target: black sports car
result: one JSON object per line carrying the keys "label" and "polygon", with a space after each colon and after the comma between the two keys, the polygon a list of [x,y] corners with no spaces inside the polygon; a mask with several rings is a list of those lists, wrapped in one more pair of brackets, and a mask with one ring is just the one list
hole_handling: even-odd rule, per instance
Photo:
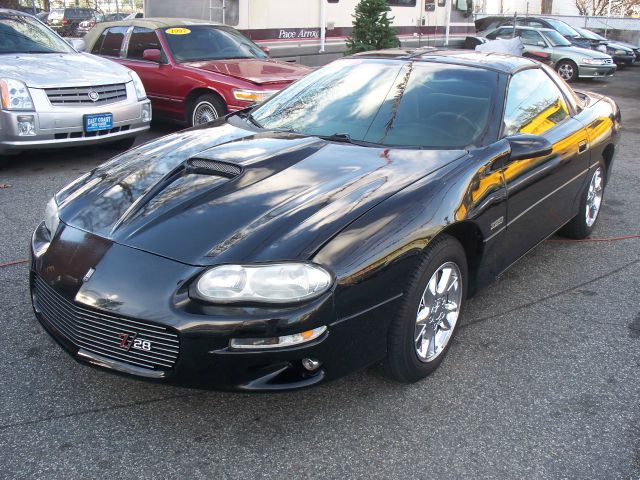
{"label": "black sports car", "polygon": [[360,55],[335,62],[308,75],[263,104],[135,148],[98,167],[59,192],[46,207],[46,218],[32,238],[31,284],[34,309],[40,322],[76,359],[100,367],[163,382],[222,389],[255,391],[293,389],[318,384],[384,359],[391,376],[406,383],[421,379],[439,366],[458,327],[466,299],[559,228],[574,239],[588,236],[596,222],[620,127],[620,113],[614,101],[592,93],[574,93],[551,68],[526,58],[468,52],[394,50]]}

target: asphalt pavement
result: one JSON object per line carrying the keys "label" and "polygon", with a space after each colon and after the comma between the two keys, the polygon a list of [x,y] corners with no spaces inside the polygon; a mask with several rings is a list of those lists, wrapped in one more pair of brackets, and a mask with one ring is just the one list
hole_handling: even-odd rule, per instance
{"label": "asphalt pavement", "polygon": [[[317,388],[284,394],[258,395],[209,392],[151,384],[106,373],[78,364],[48,336],[34,318],[29,301],[27,264],[0,267],[0,382],[0,478],[441,478],[640,479],[640,239],[606,240],[640,233],[640,66],[619,71],[613,79],[578,83],[576,87],[606,93],[620,103],[624,130],[594,238],[605,241],[570,242],[554,236],[472,300],[449,355],[435,374],[416,385],[399,385],[385,378],[378,365]],[[114,154],[102,147],[30,153],[14,158],[8,168],[0,171],[0,264],[27,259],[31,231],[41,221],[46,201],[65,184]],[[176,125],[157,123],[139,142],[177,130]]]}

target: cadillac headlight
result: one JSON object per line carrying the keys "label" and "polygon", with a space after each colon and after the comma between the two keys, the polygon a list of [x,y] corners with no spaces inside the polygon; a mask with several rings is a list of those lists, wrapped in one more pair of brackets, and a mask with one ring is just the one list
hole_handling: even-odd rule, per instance
{"label": "cadillac headlight", "polygon": [[54,196],[47,204],[45,208],[44,221],[46,227],[50,234],[50,237],[52,240],[58,228],[60,222],[57,202],[56,201]]}
{"label": "cadillac headlight", "polygon": [[137,73],[133,71],[129,71],[131,78],[137,94],[138,100],[143,100],[147,98],[146,91],[142,82]]}
{"label": "cadillac headlight", "polygon": [[232,302],[287,303],[304,301],[320,295],[328,289],[332,282],[332,276],[320,266],[306,263],[277,263],[275,264],[249,265],[225,265],[212,268],[201,275],[197,282],[196,287],[198,296],[206,300],[223,303]]}
{"label": "cadillac headlight", "polygon": [[586,57],[581,59],[581,63],[591,65],[600,65],[604,64],[604,59],[594,58],[590,57]]}
{"label": "cadillac headlight", "polygon": [[251,90],[241,89],[234,89],[233,94],[236,100],[253,103],[258,103],[268,99],[272,96],[277,92],[276,90],[264,91]]}
{"label": "cadillac headlight", "polygon": [[28,89],[25,83],[18,80],[6,78],[0,78],[1,105],[4,110],[23,110],[34,111],[34,105]]}

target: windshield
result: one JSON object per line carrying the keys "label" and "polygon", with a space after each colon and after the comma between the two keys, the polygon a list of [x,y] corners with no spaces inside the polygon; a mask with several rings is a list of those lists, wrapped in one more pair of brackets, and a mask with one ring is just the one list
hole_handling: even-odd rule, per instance
{"label": "windshield", "polygon": [[180,63],[185,62],[246,58],[255,58],[264,59],[268,57],[258,46],[235,30],[207,25],[190,25],[182,27],[170,27],[163,30],[170,49],[176,61]]}
{"label": "windshield", "polygon": [[18,15],[6,14],[0,14],[0,54],[31,53],[69,53],[74,51],[67,43],[54,33],[42,25],[42,23],[31,17]]}
{"label": "windshield", "polygon": [[577,31],[567,24],[561,21],[553,19],[546,19],[547,22],[557,31],[564,36],[575,37],[580,37],[580,35]]}
{"label": "windshield", "polygon": [[253,111],[253,119],[265,129],[289,131],[306,135],[333,137],[338,135],[349,140],[388,146],[400,146],[422,148],[459,148],[475,144],[482,136],[487,128],[497,79],[497,73],[482,69],[449,65],[414,62],[401,63],[378,60],[345,59],[337,61],[303,78]]}
{"label": "windshield", "polygon": [[599,40],[599,38],[594,34],[588,30],[582,29],[577,29],[577,30],[583,38],[585,38],[591,40]]}
{"label": "windshield", "polygon": [[556,31],[544,31],[543,34],[551,44],[553,46],[571,46],[572,44],[564,37]]}
{"label": "windshield", "polygon": [[49,14],[48,18],[51,19],[59,19],[63,18],[64,14],[64,9],[52,9]]}

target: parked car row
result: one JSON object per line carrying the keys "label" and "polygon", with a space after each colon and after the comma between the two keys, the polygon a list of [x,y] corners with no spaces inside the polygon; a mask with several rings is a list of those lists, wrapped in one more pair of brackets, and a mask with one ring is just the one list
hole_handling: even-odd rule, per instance
{"label": "parked car row", "polygon": [[[266,99],[310,71],[308,67],[270,59],[262,49],[231,27],[196,21],[132,19],[98,24],[85,39],[66,41],[29,14],[0,9],[0,41],[2,105],[0,112],[0,157],[28,149],[60,147],[84,143],[116,143],[119,148],[130,148],[138,134],[149,128],[153,109],[154,113],[186,122],[190,126],[203,124]],[[93,54],[80,53],[86,48]]]}
{"label": "parked car row", "polygon": [[[515,18],[515,27],[531,27],[537,29],[549,29],[554,30],[560,34],[574,46],[603,52],[611,56],[616,64],[621,67],[635,63],[640,57],[640,47],[628,43],[611,40],[585,28],[576,28],[558,19],[534,16],[519,16]],[[490,38],[487,36],[501,27],[514,25],[514,17],[496,16],[488,16],[475,21],[477,36]]]}

